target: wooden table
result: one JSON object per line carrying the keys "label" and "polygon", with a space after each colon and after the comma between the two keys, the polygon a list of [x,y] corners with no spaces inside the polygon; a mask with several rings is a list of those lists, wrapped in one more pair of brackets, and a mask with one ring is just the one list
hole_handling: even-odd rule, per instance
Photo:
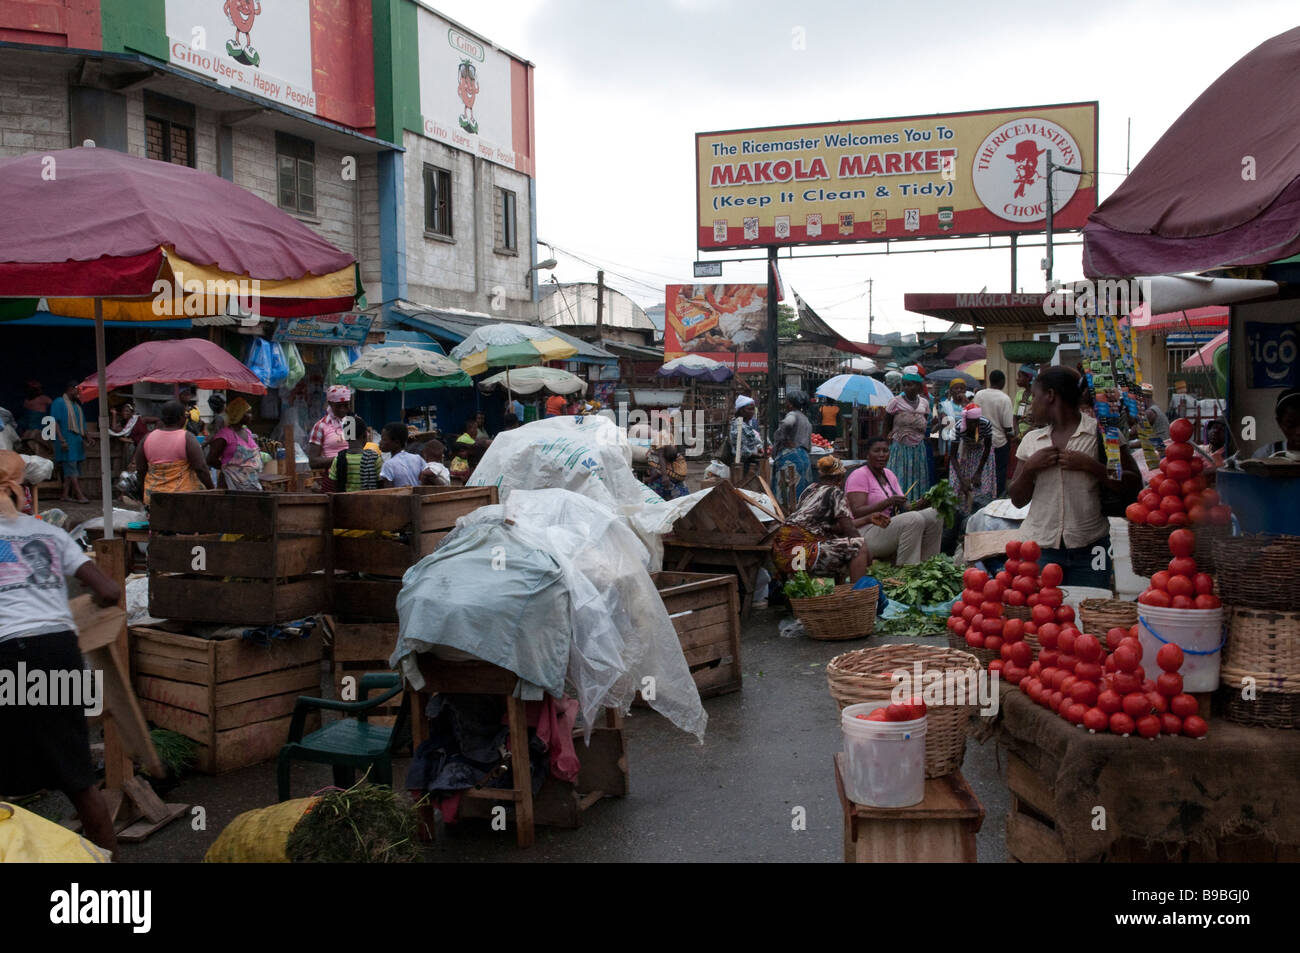
{"label": "wooden table", "polygon": [[976,863],[976,833],[981,829],[985,811],[960,772],[926,780],[924,801],[909,807],[891,809],[870,807],[848,800],[843,781],[844,752],[834,754],[836,788],[844,813],[844,859],[846,863],[924,862]]}

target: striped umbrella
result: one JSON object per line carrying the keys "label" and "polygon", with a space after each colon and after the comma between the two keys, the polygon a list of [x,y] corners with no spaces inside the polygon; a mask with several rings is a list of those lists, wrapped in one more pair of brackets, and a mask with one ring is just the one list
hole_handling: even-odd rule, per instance
{"label": "striped umbrella", "polygon": [[962,371],[979,380],[984,380],[986,376],[986,359],[977,359],[957,365],[956,369]]}
{"label": "striped umbrella", "polygon": [[399,345],[367,348],[356,361],[337,376],[336,381],[366,391],[389,391],[398,388],[402,393],[402,409],[406,391],[445,387],[471,387],[473,382],[455,361],[434,351]]}
{"label": "striped umbrella", "polygon": [[884,383],[869,376],[857,374],[842,374],[829,379],[816,389],[816,395],[829,398],[836,401],[867,406],[885,406],[894,395]]}
{"label": "striped umbrella", "polygon": [[517,324],[503,323],[480,326],[450,352],[450,356],[457,361],[466,373],[476,376],[494,367],[503,368],[541,364],[556,360],[563,360],[576,354],[578,349],[549,329]]}
{"label": "striped umbrella", "polygon": [[556,368],[531,366],[517,369],[513,372],[507,371],[486,378],[479,383],[480,389],[487,391],[497,387],[512,388],[513,392],[528,395],[544,390],[559,395],[586,393],[587,383],[572,373]]}

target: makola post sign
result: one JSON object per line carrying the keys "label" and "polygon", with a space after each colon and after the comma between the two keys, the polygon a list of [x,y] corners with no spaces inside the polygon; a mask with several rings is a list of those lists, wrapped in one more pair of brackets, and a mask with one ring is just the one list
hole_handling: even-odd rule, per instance
{"label": "makola post sign", "polygon": [[1044,231],[1046,211],[1046,152],[1051,149],[1053,163],[1085,171],[1082,177],[1061,172],[1053,176],[1054,230],[1080,229],[1096,205],[1097,102],[926,116],[706,133],[696,135],[697,181],[697,246],[703,250],[754,246],[806,244]]}

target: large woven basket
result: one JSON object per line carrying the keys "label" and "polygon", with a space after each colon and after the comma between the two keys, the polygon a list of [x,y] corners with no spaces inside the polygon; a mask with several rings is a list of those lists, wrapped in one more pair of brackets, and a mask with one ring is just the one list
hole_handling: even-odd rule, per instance
{"label": "large woven basket", "polygon": [[[1128,522],[1131,561],[1136,575],[1150,578],[1156,572],[1167,569],[1172,556],[1168,547],[1168,539],[1177,526],[1154,526]],[[1196,538],[1194,556],[1200,571],[1214,573],[1217,566],[1216,543],[1231,537],[1231,527],[1209,524],[1185,527],[1193,532]]]}
{"label": "large woven basket", "polygon": [[1228,638],[1224,648],[1220,669],[1223,686],[1239,690],[1243,687],[1243,679],[1253,679],[1256,691],[1300,695],[1300,612],[1284,612],[1235,606],[1230,609]]}
{"label": "large woven basket", "polygon": [[1283,729],[1300,729],[1300,693],[1258,692],[1253,699],[1244,699],[1240,686],[1232,688],[1223,685],[1215,695],[1222,715],[1226,720],[1246,725]]}
{"label": "large woven basket", "polygon": [[1023,621],[1030,621],[1032,617],[1032,607],[1028,606],[1012,606],[1004,604],[1002,607],[1003,618],[1013,619],[1019,619]]}
{"label": "large woven basket", "polygon": [[1216,563],[1223,567],[1217,578],[1220,597],[1228,605],[1293,612],[1300,609],[1300,536],[1256,534],[1217,540],[1215,544]]}
{"label": "large woven basket", "polygon": [[979,661],[981,668],[987,668],[990,661],[1000,657],[1000,653],[995,653],[983,648],[972,647],[966,643],[965,637],[949,631],[947,635],[948,646],[952,649],[972,655]]}
{"label": "large woven basket", "polygon": [[795,615],[802,623],[809,637],[817,640],[832,641],[855,639],[870,635],[873,630],[879,595],[878,585],[855,591],[851,584],[841,584],[829,595],[806,598],[790,598],[789,602]]}
{"label": "large woven basket", "polygon": [[[900,668],[913,672],[915,663],[920,662],[922,672],[968,670],[974,675],[980,671],[980,662],[969,652],[940,647],[910,644],[892,645],[849,651],[828,662],[826,670],[830,692],[841,711],[850,704],[865,703],[889,705],[895,685],[889,674]],[[926,749],[926,778],[942,777],[959,769],[964,758],[967,725],[979,706],[978,705],[929,706],[927,712]],[[973,677],[968,687],[973,691],[975,684]]]}
{"label": "large woven basket", "polygon": [[1106,633],[1112,628],[1118,627],[1128,629],[1137,623],[1137,603],[1113,599],[1094,598],[1083,600],[1079,605],[1079,627],[1082,632],[1095,635],[1104,641]]}

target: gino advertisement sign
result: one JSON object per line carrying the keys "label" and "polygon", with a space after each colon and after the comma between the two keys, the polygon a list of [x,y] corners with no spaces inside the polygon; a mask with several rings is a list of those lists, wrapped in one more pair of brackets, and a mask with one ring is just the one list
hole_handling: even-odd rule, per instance
{"label": "gino advertisement sign", "polygon": [[1054,164],[1084,170],[1085,175],[1054,174],[1054,230],[1081,229],[1096,204],[1097,102],[1089,102],[904,118],[789,126],[697,134],[697,246],[700,250],[1044,231],[1046,211],[1046,151],[1051,150]]}
{"label": "gino advertisement sign", "polygon": [[311,9],[308,0],[165,0],[165,23],[170,63],[229,87],[239,89],[312,114],[317,114],[317,99],[313,82]]}
{"label": "gino advertisement sign", "polygon": [[724,363],[740,374],[766,373],[768,368],[767,309],[767,286],[763,284],[715,284],[711,285],[667,285],[666,292],[664,362],[689,354],[697,354]]}

